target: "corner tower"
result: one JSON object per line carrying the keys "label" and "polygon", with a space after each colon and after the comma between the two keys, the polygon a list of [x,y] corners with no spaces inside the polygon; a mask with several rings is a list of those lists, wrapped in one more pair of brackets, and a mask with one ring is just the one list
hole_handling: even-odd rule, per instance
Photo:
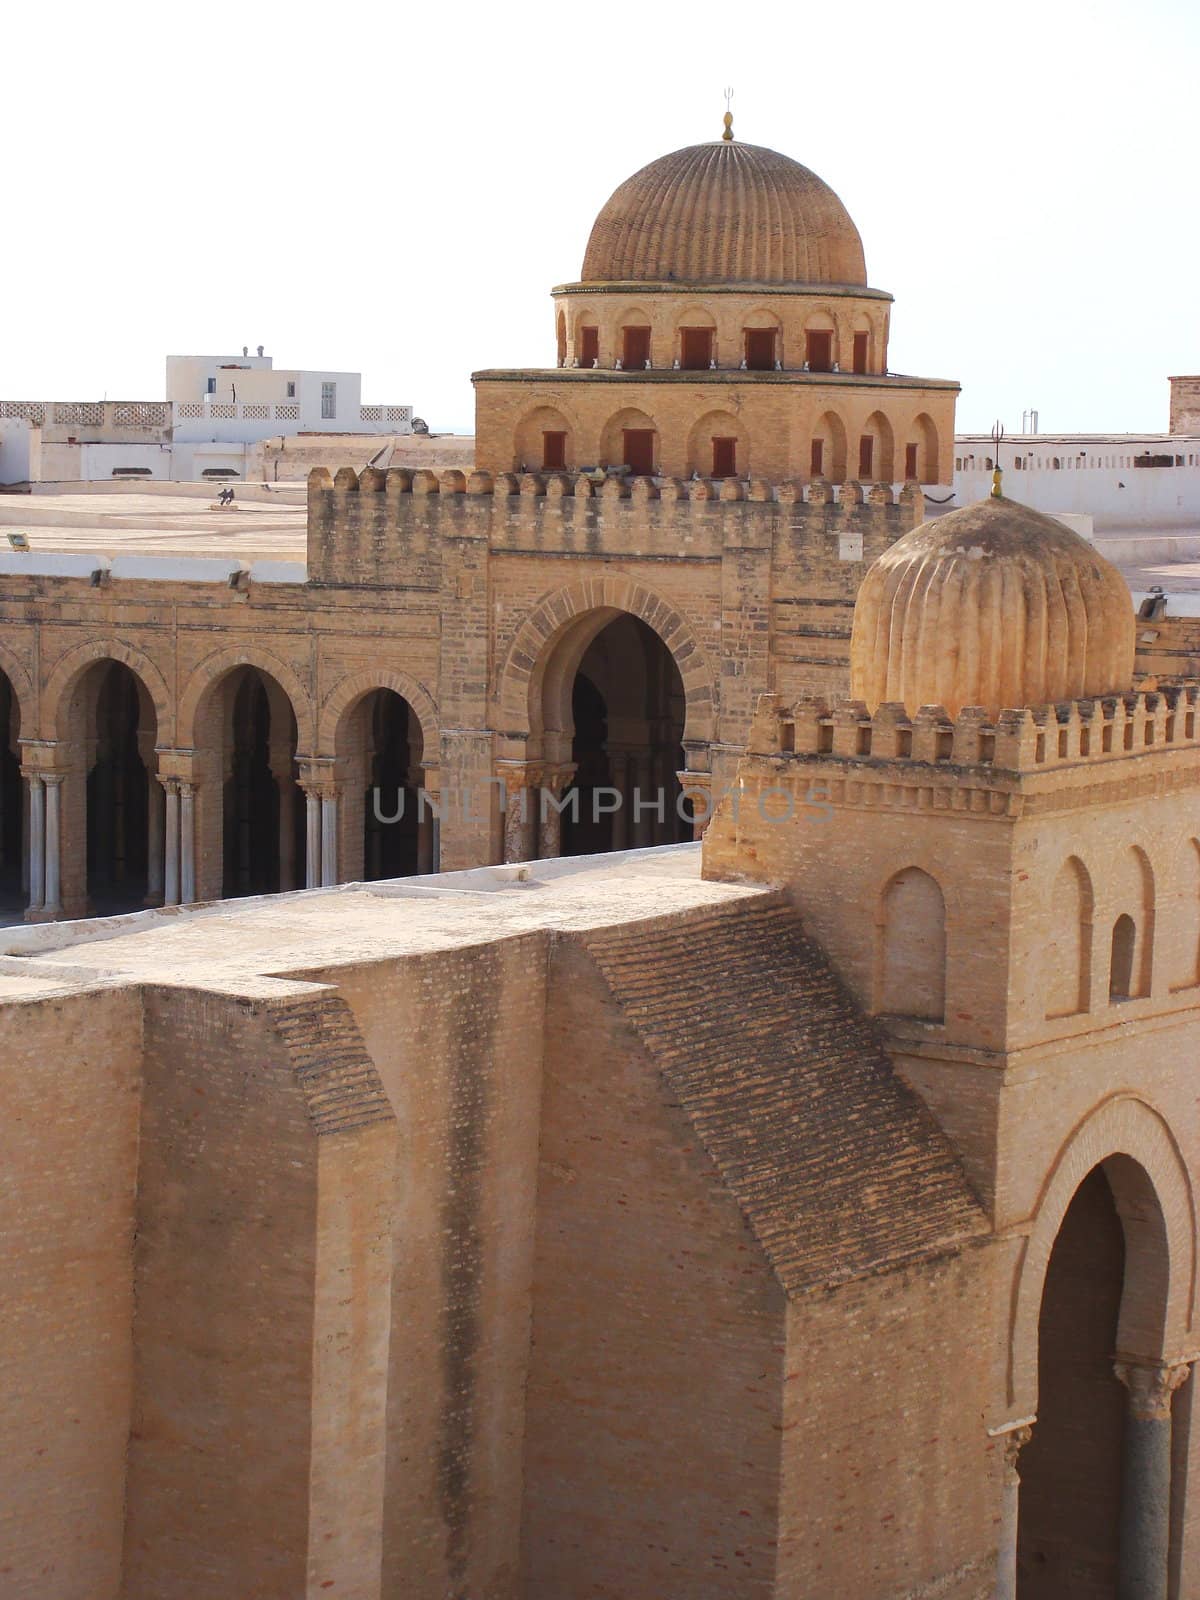
{"label": "corner tower", "polygon": [[[782,881],[863,1008],[878,1017],[911,1074],[951,1123],[991,1079],[976,1069],[985,1061],[1001,1069],[1026,1050],[1054,1049],[1200,1000],[1200,851],[1195,797],[1200,778],[1197,686],[1133,691],[1133,610],[1117,570],[1073,531],[1008,499],[994,498],[921,525],[892,544],[869,569],[856,601],[851,644],[852,699],[805,698],[785,709],[772,694],[761,697],[736,787],[705,836],[705,872]],[[982,1134],[975,1106],[968,1145]]]}
{"label": "corner tower", "polygon": [[491,472],[604,470],[633,476],[950,485],[957,383],[895,375],[887,365],[891,295],[868,286],[862,242],[854,222],[835,192],[807,167],[778,152],[734,140],[728,126],[724,139],[687,147],[652,162],[621,185],[601,210],[590,234],[580,281],[555,288],[556,367],[477,372],[476,465]]}
{"label": "corner tower", "polygon": [[995,1595],[1040,1600],[1086,1591],[1168,1599],[1170,1567],[1183,1549],[1169,1513],[1200,1453],[1186,1381],[1200,1348],[1195,1177],[1200,1168],[1194,1070],[1200,1036],[1200,701],[1197,683],[1135,691],[1131,602],[1118,573],[1072,531],[1000,497],[913,529],[878,558],[859,591],[852,640],[853,700],[761,700],[737,782],[704,836],[704,873],[782,884],[862,1009],[874,1017],[898,1072],[919,1092],[951,1140],[992,1220],[996,1281],[986,1321],[952,1335],[993,1370],[985,1432],[1005,1463]]}

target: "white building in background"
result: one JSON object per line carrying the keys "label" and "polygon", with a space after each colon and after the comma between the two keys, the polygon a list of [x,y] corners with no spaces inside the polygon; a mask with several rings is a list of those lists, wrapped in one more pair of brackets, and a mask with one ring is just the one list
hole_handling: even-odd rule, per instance
{"label": "white building in background", "polygon": [[[1026,412],[1021,423],[1031,422],[1033,431],[1003,437],[999,463],[1006,476],[1005,492],[1042,513],[1090,520],[1095,530],[1151,530],[1189,527],[1200,533],[1200,376],[1172,376],[1170,382],[1169,432],[1132,434],[1052,433],[1038,431],[1038,412]],[[988,494],[997,449],[990,434],[956,435],[953,504],[964,504]]]}
{"label": "white building in background", "polygon": [[0,484],[138,479],[187,481],[243,478],[262,457],[262,441],[306,434],[372,438],[404,436],[414,432],[411,405],[362,404],[360,373],[277,369],[261,347],[253,357],[244,346],[241,356],[170,355],[166,358],[166,401],[60,401],[38,402],[0,401]]}
{"label": "white building in background", "polygon": [[[1036,434],[1007,435],[1001,442],[999,463],[1005,476],[1005,493],[1046,514],[1090,517],[1096,529],[1192,527],[1200,529],[1200,434]],[[988,495],[997,448],[988,434],[962,434],[955,437],[954,505],[963,505]]]}

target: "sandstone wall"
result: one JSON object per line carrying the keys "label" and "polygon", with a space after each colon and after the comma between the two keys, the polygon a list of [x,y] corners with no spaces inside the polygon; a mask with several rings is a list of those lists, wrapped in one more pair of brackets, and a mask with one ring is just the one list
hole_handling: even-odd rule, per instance
{"label": "sandstone wall", "polygon": [[982,1423],[996,1392],[1003,1282],[989,1245],[963,1255],[842,1285],[837,1292],[808,1295],[789,1306],[784,1398],[779,1600],[806,1600],[818,1594],[870,1600],[989,1600],[993,1594],[1002,1480],[1001,1444],[989,1438]]}
{"label": "sandstone wall", "polygon": [[0,1007],[0,1101],[4,1107],[0,1186],[3,1196],[3,1313],[0,1317],[0,1422],[4,1444],[0,1475],[0,1590],[8,1600],[113,1600],[119,1589],[132,1371],[134,1197],[138,1148],[141,1029],[140,998],[132,990],[103,990]]}
{"label": "sandstone wall", "polygon": [[1170,378],[1171,388],[1169,430],[1172,434],[1200,434],[1200,377],[1192,376]]}
{"label": "sandstone wall", "polygon": [[656,437],[655,473],[681,477],[713,474],[712,437],[737,438],[736,471],[740,477],[757,476],[777,481],[810,478],[813,438],[824,438],[822,472],[840,482],[858,475],[860,437],[874,436],[871,473],[890,483],[904,480],[907,444],[917,446],[919,480],[926,485],[952,482],[956,385],[930,385],[920,379],[754,373],[739,381],[731,371],[618,373],[613,371],[477,372],[476,464],[491,472],[538,470],[542,465],[540,429],[557,427],[568,434],[566,465],[574,470],[623,462],[623,428],[653,429]]}
{"label": "sandstone wall", "polygon": [[383,1594],[413,1600],[443,1600],[448,1593],[516,1600],[517,1584],[540,1086],[546,944],[535,934],[364,968],[337,970],[338,991],[353,1011],[401,1129],[394,1182]]}
{"label": "sandstone wall", "polygon": [[248,1001],[194,991],[156,991],[147,995],[145,1090],[138,1176],[134,1412],[130,1436],[123,1596],[128,1600],[237,1594],[280,1600],[319,1594],[332,1582],[354,1600],[380,1600],[382,1505],[393,1122],[354,1032],[305,1001]]}
{"label": "sandstone wall", "polygon": [[767,1261],[691,1127],[583,951],[570,939],[556,942],[548,1011],[525,1469],[524,1592],[528,1597],[586,1592],[612,1600],[767,1596],[774,1594],[785,1301]]}

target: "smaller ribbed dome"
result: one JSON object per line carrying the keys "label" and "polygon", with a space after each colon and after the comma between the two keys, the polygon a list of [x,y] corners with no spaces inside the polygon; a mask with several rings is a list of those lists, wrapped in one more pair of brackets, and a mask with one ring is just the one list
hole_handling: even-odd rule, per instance
{"label": "smaller ribbed dome", "polygon": [[954,717],[964,706],[981,706],[995,719],[1006,708],[1035,707],[1074,699],[1129,691],[1133,679],[1135,626],[1131,594],[1120,572],[1083,539],[1057,520],[996,496],[920,525],[884,552],[867,572],[855,605],[851,645],[851,692],[873,711],[882,702],[901,702],[912,715],[923,705],[941,705]]}

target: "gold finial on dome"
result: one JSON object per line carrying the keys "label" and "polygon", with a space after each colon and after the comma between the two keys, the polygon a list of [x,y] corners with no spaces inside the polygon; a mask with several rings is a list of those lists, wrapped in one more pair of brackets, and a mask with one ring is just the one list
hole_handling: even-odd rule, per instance
{"label": "gold finial on dome", "polygon": [[1000,463],[1000,448],[1005,432],[1002,422],[998,418],[991,432],[995,452],[992,485],[990,493],[992,498],[1003,498],[1002,473]]}
{"label": "gold finial on dome", "polygon": [[734,136],[732,131],[733,117],[730,107],[734,92],[733,88],[729,87],[724,90],[726,109],[723,120],[724,124],[724,130],[722,136],[722,141],[733,141]]}

